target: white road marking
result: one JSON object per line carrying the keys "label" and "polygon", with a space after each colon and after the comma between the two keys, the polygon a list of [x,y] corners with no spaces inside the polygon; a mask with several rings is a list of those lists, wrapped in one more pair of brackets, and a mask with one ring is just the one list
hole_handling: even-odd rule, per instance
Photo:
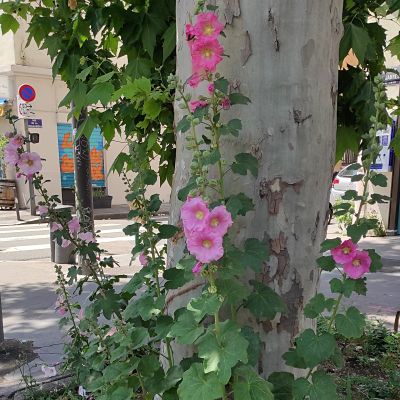
{"label": "white road marking", "polygon": [[[45,231],[49,231],[49,227],[47,225],[43,227],[39,227],[32,228],[32,225],[23,225],[25,226],[20,226],[20,228],[18,229],[14,229],[18,227],[13,226],[12,229],[8,229],[0,228],[0,235],[2,234],[19,233],[32,232]],[[95,228],[97,229],[101,227],[106,227],[119,226],[122,224],[118,224],[114,223],[116,224],[96,224]]]}

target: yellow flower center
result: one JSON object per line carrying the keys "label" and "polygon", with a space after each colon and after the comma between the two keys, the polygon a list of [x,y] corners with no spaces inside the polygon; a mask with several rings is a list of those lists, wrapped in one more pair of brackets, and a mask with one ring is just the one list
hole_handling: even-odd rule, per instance
{"label": "yellow flower center", "polygon": [[211,36],[212,35],[214,31],[214,27],[210,24],[208,24],[204,26],[203,34],[207,36]]}
{"label": "yellow flower center", "polygon": [[219,221],[218,218],[213,218],[211,221],[211,226],[213,227],[217,227],[219,225]]}
{"label": "yellow flower center", "polygon": [[203,243],[203,247],[207,249],[210,249],[212,245],[212,242],[209,240],[204,240]]}
{"label": "yellow flower center", "polygon": [[29,159],[27,161],[28,166],[32,166],[34,164],[33,160]]}
{"label": "yellow flower center", "polygon": [[350,252],[350,248],[348,247],[344,247],[343,249],[343,253],[346,255],[348,255]]}
{"label": "yellow flower center", "polygon": [[198,220],[202,220],[204,217],[204,212],[200,211],[197,211],[195,215]]}
{"label": "yellow flower center", "polygon": [[211,58],[213,54],[212,50],[209,48],[204,48],[202,52],[203,56],[206,58]]}
{"label": "yellow flower center", "polygon": [[359,267],[361,264],[360,260],[356,259],[354,260],[353,260],[352,264],[354,265],[352,266]]}

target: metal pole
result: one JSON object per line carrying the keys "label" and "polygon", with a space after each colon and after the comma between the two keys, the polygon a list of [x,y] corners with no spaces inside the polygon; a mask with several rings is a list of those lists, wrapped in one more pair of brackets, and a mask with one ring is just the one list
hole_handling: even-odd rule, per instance
{"label": "metal pole", "polygon": [[[91,178],[90,147],[88,138],[83,135],[76,139],[76,135],[79,128],[87,118],[87,109],[83,109],[78,119],[73,117],[72,122],[74,145],[75,182],[75,190],[76,208],[78,217],[85,230],[88,231],[94,232],[93,203],[92,183]],[[79,257],[79,265],[82,269],[83,273],[87,275],[91,274],[90,269],[86,263],[90,262],[83,257]],[[72,103],[72,109],[75,107]]]}
{"label": "metal pole", "polygon": [[[33,185],[32,178],[28,178],[29,186],[29,198],[31,215],[34,216],[36,215],[36,207],[35,194]],[[28,121],[25,117],[24,122],[24,126],[25,138],[27,139],[26,144],[26,148],[27,152],[30,152],[31,150],[29,138],[29,132]]]}
{"label": "metal pole", "polygon": [[1,296],[1,292],[0,294],[0,343],[4,342],[4,333],[3,322],[2,309]]}

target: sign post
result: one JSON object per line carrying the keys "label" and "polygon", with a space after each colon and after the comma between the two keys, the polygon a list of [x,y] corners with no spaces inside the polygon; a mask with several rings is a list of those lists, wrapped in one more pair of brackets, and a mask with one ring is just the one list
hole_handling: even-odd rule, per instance
{"label": "sign post", "polygon": [[[19,118],[24,120],[24,130],[26,139],[26,148],[27,152],[31,151],[30,143],[29,130],[29,123],[27,117],[31,116],[31,111],[32,105],[28,104],[35,100],[36,96],[36,92],[32,85],[24,84],[19,87],[17,100],[18,116]],[[36,215],[36,205],[34,187],[33,188],[32,178],[29,178],[29,192],[30,200],[29,198],[31,215],[34,216]]]}

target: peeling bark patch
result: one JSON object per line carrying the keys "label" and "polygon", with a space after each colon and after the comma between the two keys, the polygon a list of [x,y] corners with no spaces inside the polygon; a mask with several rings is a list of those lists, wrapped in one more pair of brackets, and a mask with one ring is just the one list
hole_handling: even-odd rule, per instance
{"label": "peeling bark patch", "polygon": [[270,239],[270,248],[272,253],[277,259],[277,269],[273,279],[278,281],[278,286],[282,287],[284,281],[287,279],[289,271],[290,257],[287,248],[287,237],[281,231],[277,239]]}
{"label": "peeling bark patch", "polygon": [[293,109],[293,113],[294,121],[297,125],[301,125],[302,124],[307,120],[311,118],[312,118],[312,114],[310,114],[305,117],[303,117],[303,113],[302,111],[297,109]]}
{"label": "peeling bark patch", "polygon": [[305,46],[302,47],[301,52],[302,63],[303,67],[308,67],[310,63],[311,59],[314,54],[315,50],[315,41],[312,39],[310,39]]}
{"label": "peeling bark patch", "polygon": [[245,34],[244,47],[240,49],[241,54],[241,58],[242,66],[244,66],[247,62],[250,56],[252,55],[251,42],[250,36],[248,31],[247,30]]}
{"label": "peeling bark patch", "polygon": [[282,297],[285,302],[287,306],[287,311],[281,318],[277,328],[278,333],[284,331],[288,332],[291,336],[293,344],[295,338],[299,332],[299,319],[298,321],[299,310],[303,309],[304,300],[303,295],[303,290],[299,281],[296,276],[296,278],[293,282],[291,289],[286,293]]}
{"label": "peeling bark patch", "polygon": [[293,144],[289,142],[288,145],[289,148],[292,152],[294,149],[294,148]]}
{"label": "peeling bark patch", "polygon": [[238,18],[241,14],[240,0],[224,0],[225,7],[224,12],[225,19],[227,24],[232,24],[234,17]]}
{"label": "peeling bark patch", "polygon": [[289,188],[291,188],[298,194],[302,185],[303,185],[303,181],[293,183],[289,183],[282,180],[282,178],[275,178],[275,179],[268,181],[264,179],[260,182],[260,186],[259,195],[261,199],[266,199],[268,204],[268,211],[270,215],[277,215],[279,211],[281,202],[282,202],[285,191]]}
{"label": "peeling bark patch", "polygon": [[270,8],[268,12],[268,24],[269,24],[274,37],[274,43],[275,51],[278,52],[280,51],[280,44],[278,32],[278,28],[275,22],[275,18],[271,8]]}

